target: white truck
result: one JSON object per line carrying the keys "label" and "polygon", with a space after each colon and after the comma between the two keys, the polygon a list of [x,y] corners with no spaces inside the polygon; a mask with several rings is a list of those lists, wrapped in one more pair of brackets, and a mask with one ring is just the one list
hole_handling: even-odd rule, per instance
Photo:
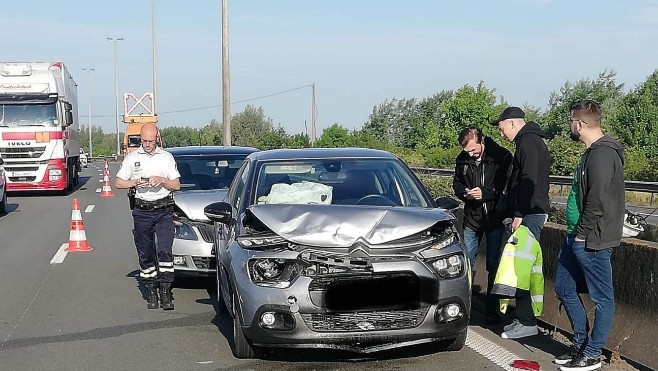
{"label": "white truck", "polygon": [[0,155],[4,160],[8,191],[55,191],[66,194],[72,191],[78,180],[80,146],[79,135],[77,85],[62,62],[0,62]]}

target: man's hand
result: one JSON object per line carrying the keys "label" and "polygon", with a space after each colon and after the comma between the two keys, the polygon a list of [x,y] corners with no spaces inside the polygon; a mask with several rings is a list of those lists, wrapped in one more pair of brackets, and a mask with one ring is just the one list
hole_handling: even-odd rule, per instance
{"label": "man's hand", "polygon": [[167,178],[162,177],[158,176],[153,176],[149,178],[149,180],[148,184],[152,187],[157,187],[163,184],[167,181]]}
{"label": "man's hand", "polygon": [[142,188],[149,187],[149,181],[144,179],[136,179],[135,182],[135,187],[138,188]]}
{"label": "man's hand", "polygon": [[480,200],[482,199],[482,191],[480,187],[476,187],[467,191],[467,196],[471,196],[473,199]]}
{"label": "man's hand", "polygon": [[522,224],[522,218],[518,217],[514,217],[514,219],[511,226],[513,232],[514,231]]}

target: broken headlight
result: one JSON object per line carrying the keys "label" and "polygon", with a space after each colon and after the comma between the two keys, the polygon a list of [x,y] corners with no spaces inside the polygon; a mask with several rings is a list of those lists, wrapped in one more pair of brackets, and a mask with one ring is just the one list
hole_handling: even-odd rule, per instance
{"label": "broken headlight", "polygon": [[273,247],[282,245],[286,244],[286,240],[284,238],[274,235],[268,236],[258,236],[260,237],[248,236],[238,237],[237,242],[241,247],[249,249],[267,247]]}
{"label": "broken headlight", "polygon": [[265,287],[280,288],[286,288],[290,286],[293,280],[298,274],[297,260],[269,258],[259,258],[257,259],[251,259],[248,264],[249,274],[251,279],[254,284]]}
{"label": "broken headlight", "polygon": [[432,262],[432,265],[439,275],[443,278],[453,278],[461,276],[464,272],[465,268],[465,262],[464,255],[460,254],[455,254],[449,256],[440,258]]}
{"label": "broken headlight", "polygon": [[455,233],[451,232],[450,233],[443,235],[438,241],[433,243],[431,247],[433,249],[434,249],[438,250],[446,247],[458,241],[457,235]]}

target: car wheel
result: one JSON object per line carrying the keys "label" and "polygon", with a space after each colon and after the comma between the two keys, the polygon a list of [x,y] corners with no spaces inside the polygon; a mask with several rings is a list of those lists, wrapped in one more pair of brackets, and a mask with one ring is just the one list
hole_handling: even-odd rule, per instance
{"label": "car wheel", "polygon": [[233,309],[234,313],[233,322],[233,347],[232,349],[234,357],[238,359],[251,359],[256,358],[256,354],[254,350],[253,346],[250,341],[245,335],[242,329],[242,324],[241,317],[235,306],[236,306],[237,299],[234,295],[233,302],[234,307]]}
{"label": "car wheel", "polygon": [[6,189],[5,190],[3,193],[3,197],[1,201],[0,202],[0,215],[4,215],[8,213],[8,205]]}
{"label": "car wheel", "polygon": [[443,351],[459,351],[464,347],[466,340],[467,335],[467,331],[466,330],[461,333],[454,339],[444,341],[441,347],[442,352]]}

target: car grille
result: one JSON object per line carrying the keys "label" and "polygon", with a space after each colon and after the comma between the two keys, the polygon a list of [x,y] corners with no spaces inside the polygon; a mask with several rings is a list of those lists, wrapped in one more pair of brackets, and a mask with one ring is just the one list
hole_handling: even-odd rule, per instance
{"label": "car grille", "polygon": [[345,332],[368,331],[389,330],[415,328],[421,324],[427,313],[428,308],[405,310],[381,311],[348,313],[326,314],[302,314],[302,317],[308,327],[315,331],[322,332]]}
{"label": "car grille", "polygon": [[214,257],[204,257],[192,256],[192,260],[193,260],[195,266],[199,269],[215,269],[216,265],[216,263]]}
{"label": "car grille", "polygon": [[213,225],[205,224],[196,224],[196,228],[197,227],[202,238],[205,242],[212,243],[215,241],[214,227]]}

